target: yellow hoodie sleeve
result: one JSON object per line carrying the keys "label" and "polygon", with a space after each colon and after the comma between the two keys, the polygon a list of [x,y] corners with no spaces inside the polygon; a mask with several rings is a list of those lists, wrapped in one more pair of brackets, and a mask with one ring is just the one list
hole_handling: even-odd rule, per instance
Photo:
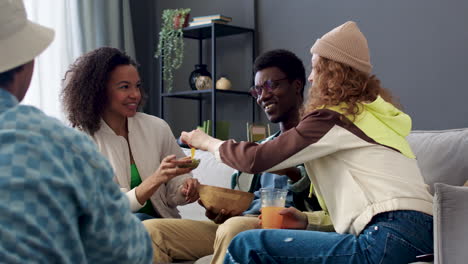
{"label": "yellow hoodie sleeve", "polygon": [[329,215],[329,214],[324,211],[315,211],[313,212],[303,212],[307,215],[308,221],[307,230],[322,231],[329,232],[333,232],[334,230],[333,224]]}

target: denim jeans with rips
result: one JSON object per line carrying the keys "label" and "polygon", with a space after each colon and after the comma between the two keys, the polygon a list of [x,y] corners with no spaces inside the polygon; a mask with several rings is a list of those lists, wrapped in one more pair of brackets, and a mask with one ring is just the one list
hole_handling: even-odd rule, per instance
{"label": "denim jeans with rips", "polygon": [[416,211],[393,211],[376,215],[363,231],[358,236],[350,234],[340,234],[333,232],[324,232],[300,230],[252,230],[240,233],[232,241],[228,249],[224,263],[319,263],[323,264],[328,263],[338,264],[365,263],[394,264],[415,262],[418,255],[433,253],[433,223],[432,216]]}

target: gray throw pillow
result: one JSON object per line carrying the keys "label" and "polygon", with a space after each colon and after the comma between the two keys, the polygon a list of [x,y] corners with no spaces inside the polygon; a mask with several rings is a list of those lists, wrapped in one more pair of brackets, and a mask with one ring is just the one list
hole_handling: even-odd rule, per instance
{"label": "gray throw pillow", "polygon": [[468,252],[467,248],[468,242],[468,187],[454,186],[441,183],[435,183],[434,210],[434,255],[435,263],[468,263]]}

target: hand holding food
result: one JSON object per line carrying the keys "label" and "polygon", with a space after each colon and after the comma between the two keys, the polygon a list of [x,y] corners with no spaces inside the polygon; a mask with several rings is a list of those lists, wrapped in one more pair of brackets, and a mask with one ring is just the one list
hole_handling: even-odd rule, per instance
{"label": "hand holding food", "polygon": [[178,160],[177,160],[175,155],[169,155],[162,160],[160,165],[156,171],[147,179],[140,184],[140,185],[136,187],[135,194],[139,203],[143,205],[154,193],[158,189],[160,185],[166,183],[173,178],[180,175],[185,174],[190,172],[194,168],[184,168],[178,167],[183,164],[192,163],[189,157]]}
{"label": "hand holding food", "polygon": [[202,131],[198,129],[197,130],[193,130],[189,132],[185,132],[185,131],[181,133],[181,141],[187,144],[192,147],[203,150],[207,151],[214,152],[214,147],[218,145],[216,144],[222,143],[222,141],[218,139],[212,137],[208,135]]}
{"label": "hand holding food", "polygon": [[198,159],[190,159],[190,162],[181,164],[178,165],[179,168],[190,168],[194,169],[197,168],[200,162],[200,160]]}
{"label": "hand holding food", "polygon": [[183,167],[184,165],[192,163],[190,159],[186,159],[190,157],[188,157],[177,160],[175,155],[171,155],[164,158],[156,172],[153,175],[164,183],[175,177],[179,175],[185,174],[190,172],[193,168],[189,166]]}

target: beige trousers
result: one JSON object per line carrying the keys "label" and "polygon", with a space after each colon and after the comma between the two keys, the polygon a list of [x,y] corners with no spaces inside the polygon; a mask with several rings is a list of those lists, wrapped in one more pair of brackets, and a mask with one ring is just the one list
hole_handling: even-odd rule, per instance
{"label": "beige trousers", "polygon": [[233,237],[243,231],[258,228],[258,217],[242,216],[232,217],[222,224],[218,225],[210,221],[201,221],[186,219],[155,219],[147,220],[142,222],[151,236],[153,248],[153,263],[170,263],[174,260],[196,260],[207,255],[214,254],[213,258],[211,263],[223,263],[224,257],[229,244]]}

